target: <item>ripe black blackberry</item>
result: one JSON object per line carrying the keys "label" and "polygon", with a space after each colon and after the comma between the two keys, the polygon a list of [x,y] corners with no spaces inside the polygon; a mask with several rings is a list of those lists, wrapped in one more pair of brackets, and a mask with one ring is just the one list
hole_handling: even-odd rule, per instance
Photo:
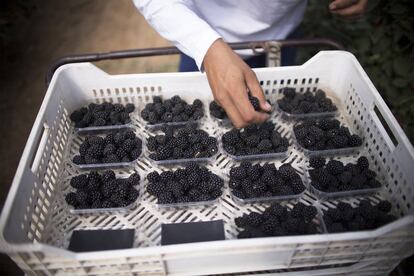
{"label": "ripe black blackberry", "polygon": [[385,200],[383,200],[379,202],[376,207],[381,211],[387,213],[391,211],[392,206],[390,202]]}
{"label": "ripe black blackberry", "polygon": [[360,146],[362,145],[362,141],[361,137],[358,137],[360,136],[354,134],[353,136],[352,134],[348,141],[349,146],[352,147]]}
{"label": "ripe black blackberry", "polygon": [[113,193],[115,193],[117,185],[115,180],[111,180],[111,181],[103,183],[101,186],[101,190],[102,194],[106,197],[110,197]]}
{"label": "ripe black blackberry", "polygon": [[299,178],[295,178],[295,179],[291,181],[291,187],[293,191],[295,194],[299,194],[303,192],[306,189],[300,177]]}
{"label": "ripe black blackberry", "polygon": [[246,176],[246,171],[243,167],[239,166],[238,167],[234,167],[230,169],[230,177],[236,179],[240,179],[240,180],[245,178]]}
{"label": "ripe black blackberry", "polygon": [[76,195],[76,199],[80,206],[81,205],[86,205],[87,207],[88,203],[88,193],[86,191],[82,190],[77,190],[75,194]]}
{"label": "ripe black blackberry", "polygon": [[86,173],[81,175],[75,176],[71,178],[70,183],[71,186],[76,189],[86,189],[87,187],[88,181]]}
{"label": "ripe black blackberry", "polygon": [[160,194],[159,193],[158,200],[158,204],[173,204],[175,202],[172,194],[170,193],[172,192],[164,192]]}
{"label": "ripe black blackberry", "polygon": [[227,118],[227,115],[225,111],[217,102],[213,101],[211,101],[209,106],[210,114],[214,117],[218,118],[219,119],[223,119]]}
{"label": "ripe black blackberry", "polygon": [[76,208],[79,204],[79,202],[78,202],[76,193],[72,192],[71,192],[69,193],[65,196],[65,198],[66,202],[70,205]]}
{"label": "ripe black blackberry", "polygon": [[259,111],[261,110],[260,105],[259,99],[258,98],[253,96],[249,93],[248,98],[255,111]]}
{"label": "ripe black blackberry", "polygon": [[280,174],[282,178],[286,179],[290,179],[294,178],[297,173],[296,172],[294,168],[289,164],[284,164],[280,166],[278,170],[279,176]]}
{"label": "ripe black blackberry", "polygon": [[302,217],[304,218],[305,222],[309,222],[313,220],[315,217],[317,213],[317,209],[313,206],[306,206],[303,208],[303,212]]}
{"label": "ripe black blackberry", "polygon": [[290,215],[294,218],[298,218],[303,217],[303,213],[305,209],[307,206],[301,202],[296,203],[290,212]]}
{"label": "ripe black blackberry", "polygon": [[147,191],[149,194],[157,197],[165,191],[165,189],[162,183],[160,182],[152,182],[147,185]]}
{"label": "ripe black blackberry", "polygon": [[364,156],[360,156],[362,157],[359,157],[357,161],[357,165],[360,170],[360,171],[364,171],[364,170],[369,168],[369,162],[367,158]]}
{"label": "ripe black blackberry", "polygon": [[136,173],[131,174],[128,178],[128,184],[132,185],[130,186],[135,186],[139,185],[140,181],[140,179],[141,179],[139,174],[135,172]]}
{"label": "ripe black blackberry", "polygon": [[326,161],[325,158],[318,156],[312,156],[309,161],[309,165],[314,168],[322,168],[325,164]]}
{"label": "ripe black blackberry", "polygon": [[341,161],[335,160],[331,160],[326,164],[326,168],[331,174],[336,175],[338,175],[344,172],[345,168],[344,169],[344,165]]}
{"label": "ripe black blackberry", "polygon": [[246,225],[256,227],[260,225],[263,222],[262,215],[256,212],[252,212],[247,215],[246,214],[245,221]]}

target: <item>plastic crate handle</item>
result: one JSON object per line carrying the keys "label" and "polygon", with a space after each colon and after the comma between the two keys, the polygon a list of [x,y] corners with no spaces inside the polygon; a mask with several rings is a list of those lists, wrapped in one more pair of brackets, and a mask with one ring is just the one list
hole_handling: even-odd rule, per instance
{"label": "plastic crate handle", "polygon": [[44,123],[41,131],[41,135],[39,135],[39,136],[35,145],[36,145],[36,149],[32,158],[31,159],[30,167],[32,172],[36,175],[37,170],[38,170],[41,159],[49,137],[50,131],[50,130],[49,126],[45,123]]}

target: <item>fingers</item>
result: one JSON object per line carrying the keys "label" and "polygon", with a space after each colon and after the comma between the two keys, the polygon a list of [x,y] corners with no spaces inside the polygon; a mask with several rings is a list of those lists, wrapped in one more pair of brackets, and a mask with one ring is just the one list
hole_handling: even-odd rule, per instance
{"label": "fingers", "polygon": [[271,105],[266,101],[265,97],[258,80],[255,73],[249,68],[248,69],[245,73],[244,73],[247,86],[250,90],[251,94],[259,99],[260,106],[262,110],[269,112],[271,111]]}
{"label": "fingers", "polygon": [[350,7],[358,3],[360,1],[358,0],[334,0],[329,6],[329,8],[331,11],[338,10]]}
{"label": "fingers", "polygon": [[255,111],[253,107],[248,98],[247,88],[245,84],[245,80],[242,78],[236,82],[231,85],[232,89],[229,92],[231,99],[241,115],[244,122],[248,124],[255,123],[260,123],[268,119],[268,114],[261,112]]}
{"label": "fingers", "polygon": [[358,6],[355,5],[348,8],[343,9],[334,11],[331,11],[332,13],[349,19],[356,18],[360,17],[363,13],[363,10]]}
{"label": "fingers", "polygon": [[223,108],[231,121],[236,128],[241,128],[247,125],[247,124],[243,119],[238,110],[231,99],[225,91],[221,91],[223,92],[215,94],[215,99]]}
{"label": "fingers", "polygon": [[364,12],[366,8],[367,4],[367,0],[336,0],[329,5],[330,11],[332,13],[343,17],[349,19],[354,19],[360,17]]}

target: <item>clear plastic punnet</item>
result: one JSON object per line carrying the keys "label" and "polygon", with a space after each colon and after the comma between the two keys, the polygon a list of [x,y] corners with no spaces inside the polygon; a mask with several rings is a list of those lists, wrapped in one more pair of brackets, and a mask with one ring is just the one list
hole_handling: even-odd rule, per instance
{"label": "clear plastic punnet", "polygon": [[[97,215],[105,213],[125,213],[135,206],[140,199],[142,193],[141,189],[142,183],[141,179],[139,186],[133,186],[139,193],[138,198],[133,202],[126,206],[121,207],[103,208],[95,208],[81,209],[77,209],[67,203],[64,198],[70,192],[74,192],[77,190],[72,187],[69,184],[71,177],[62,180],[62,189],[60,195],[65,203],[67,208],[71,214],[77,215],[88,214],[93,215]],[[117,177],[117,179],[126,179],[130,176],[123,176],[121,177]]]}
{"label": "clear plastic punnet", "polygon": [[[274,100],[274,104],[278,113],[282,114],[282,118],[289,121],[296,120],[301,120],[310,118],[314,118],[333,117],[337,116],[340,114],[339,109],[340,104],[338,99],[334,96],[332,92],[329,91],[329,89],[320,87],[322,88],[316,88],[318,89],[322,89],[326,94],[328,99],[329,98],[334,103],[338,110],[334,111],[327,112],[307,113],[302,113],[298,114],[290,113],[281,109],[277,101],[284,97],[282,93],[278,96],[277,96],[275,102]],[[296,92],[299,93],[303,93],[307,91],[303,91],[301,92]]]}
{"label": "clear plastic punnet", "polygon": [[[230,193],[233,200],[239,204],[251,204],[258,203],[273,202],[277,202],[289,200],[300,199],[306,193],[309,186],[309,183],[307,174],[302,174],[298,172],[296,172],[300,177],[304,186],[305,189],[300,193],[296,194],[282,195],[277,195],[269,197],[265,197],[247,198],[246,199],[240,198],[234,195],[233,191],[230,187]],[[228,176],[229,174],[230,168],[227,173]]]}
{"label": "clear plastic punnet", "polygon": [[[297,139],[293,127],[291,133],[294,144],[302,151],[303,151],[305,155],[309,157],[314,156],[330,156],[345,155],[359,152],[360,151],[364,148],[364,137],[363,137],[359,134],[362,140],[362,144],[359,146],[333,149],[319,150],[311,150],[307,149],[300,144]],[[358,134],[356,133],[351,133],[354,134]]]}

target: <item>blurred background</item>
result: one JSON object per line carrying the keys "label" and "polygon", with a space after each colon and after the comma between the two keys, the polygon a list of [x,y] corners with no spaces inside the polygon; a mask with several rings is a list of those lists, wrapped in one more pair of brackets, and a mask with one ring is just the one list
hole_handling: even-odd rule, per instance
{"label": "blurred background", "polygon": [[[131,0],[104,1],[100,0],[0,0],[0,155],[0,205],[5,199],[23,149],[46,90],[45,73],[54,60],[65,55],[128,49],[167,46],[171,44],[159,36],[136,10]],[[414,11],[410,0],[371,0],[369,11],[365,17],[356,21],[346,21],[333,17],[327,10],[328,1],[310,1],[302,26],[305,37],[326,37],[336,40],[344,45],[347,50],[355,54],[382,95],[412,142],[414,141]],[[99,67],[111,74],[177,71],[178,56],[169,56],[102,62],[96,63]],[[0,275],[21,275],[18,269],[4,257],[0,257]],[[320,49],[299,49],[298,64],[303,63]]]}

